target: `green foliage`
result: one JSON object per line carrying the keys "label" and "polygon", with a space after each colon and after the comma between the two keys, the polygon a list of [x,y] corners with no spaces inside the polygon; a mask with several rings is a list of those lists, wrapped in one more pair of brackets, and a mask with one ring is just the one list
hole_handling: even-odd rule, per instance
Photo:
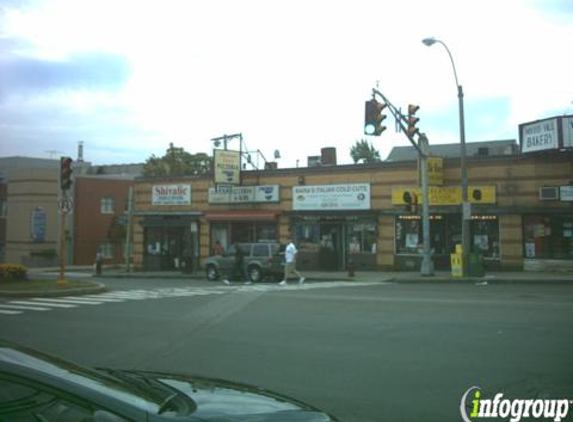
{"label": "green foliage", "polygon": [[362,162],[366,164],[370,163],[381,162],[380,154],[368,141],[364,140],[356,141],[355,145],[351,147],[350,154],[355,164],[362,160]]}
{"label": "green foliage", "polygon": [[27,280],[27,269],[25,266],[18,264],[0,264],[0,282],[14,281],[23,280]]}
{"label": "green foliage", "polygon": [[191,154],[179,147],[175,147],[173,143],[170,143],[165,155],[161,157],[152,156],[146,160],[143,171],[143,176],[152,177],[178,175],[195,175],[208,174],[210,171],[211,157],[204,153]]}

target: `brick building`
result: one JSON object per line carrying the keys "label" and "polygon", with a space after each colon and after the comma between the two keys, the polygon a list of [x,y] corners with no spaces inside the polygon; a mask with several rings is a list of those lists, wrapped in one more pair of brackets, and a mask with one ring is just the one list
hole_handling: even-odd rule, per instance
{"label": "brick building", "polygon": [[[406,211],[402,193],[418,189],[418,164],[413,154],[398,160],[395,153],[392,160],[368,165],[326,165],[302,168],[242,171],[241,186],[230,189],[217,188],[211,176],[138,179],[135,184],[134,260],[136,267],[150,269],[173,269],[182,250],[191,244],[199,264],[209,255],[217,239],[227,247],[234,242],[284,241],[292,233],[300,251],[299,263],[300,269],[345,269],[351,260],[360,268],[371,270],[398,269],[418,269],[420,261],[419,247],[422,235],[419,210]],[[548,186],[567,187],[573,179],[573,154],[570,150],[520,156],[515,140],[482,143],[473,150],[469,144],[468,167],[472,206],[471,247],[484,257],[487,267],[497,269],[554,268],[558,265],[571,268],[573,263],[573,221],[572,202],[567,196],[544,200],[539,198],[540,188]],[[431,235],[436,268],[450,268],[450,254],[461,241],[460,183],[460,157],[454,153],[443,158],[443,186],[437,187],[435,200],[430,197]],[[458,152],[459,145],[441,146]]]}

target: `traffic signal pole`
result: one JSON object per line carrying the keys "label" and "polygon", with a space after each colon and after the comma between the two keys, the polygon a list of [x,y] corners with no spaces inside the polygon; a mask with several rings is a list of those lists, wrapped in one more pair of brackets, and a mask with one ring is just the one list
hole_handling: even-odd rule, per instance
{"label": "traffic signal pole", "polygon": [[[60,209],[61,220],[60,223],[60,249],[59,253],[60,257],[60,269],[59,278],[57,282],[57,286],[63,286],[67,285],[66,272],[66,257],[67,253],[66,236],[66,229],[67,211],[64,209]],[[66,191],[62,191],[62,195],[64,199],[66,196]]]}
{"label": "traffic signal pole", "polygon": [[[422,258],[420,273],[423,276],[434,276],[434,270],[430,242],[429,192],[428,171],[427,159],[429,155],[429,143],[425,134],[421,134],[416,131],[415,132],[410,129],[413,115],[413,113],[406,118],[379,90],[373,88],[372,95],[374,99],[378,96],[383,100],[394,117],[400,129],[404,132],[411,143],[418,153],[420,161],[420,166],[422,190],[422,216],[423,238],[423,245],[421,254]],[[418,133],[418,144],[413,138]],[[416,106],[414,111],[418,109]]]}

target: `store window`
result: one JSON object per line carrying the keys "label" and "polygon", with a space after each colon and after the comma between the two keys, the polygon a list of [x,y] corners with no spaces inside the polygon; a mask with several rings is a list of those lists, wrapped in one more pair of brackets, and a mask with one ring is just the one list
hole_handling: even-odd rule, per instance
{"label": "store window", "polygon": [[470,227],[472,242],[472,250],[480,254],[485,258],[498,259],[500,258],[499,238],[499,225],[497,216],[472,216]]}
{"label": "store window", "polygon": [[375,254],[376,252],[377,239],[376,232],[376,225],[373,223],[357,223],[348,225],[348,234],[347,238],[348,242],[347,249],[349,255],[364,253]]}
{"label": "store window", "polygon": [[115,203],[114,198],[110,197],[105,197],[101,199],[100,206],[100,210],[102,214],[113,214],[114,212],[114,207]]}
{"label": "store window", "polygon": [[[406,215],[408,216],[400,216],[396,218],[395,234],[396,244],[396,254],[418,254],[423,242],[423,228],[420,216]],[[449,253],[449,245],[447,233],[447,220],[442,216],[430,216],[430,246],[434,255],[445,255]]]}
{"label": "store window", "polygon": [[525,258],[536,259],[573,259],[573,217],[569,216],[545,216],[535,215],[535,216],[523,216],[524,234],[524,254]]}
{"label": "store window", "polygon": [[211,243],[210,248],[211,253],[214,251],[215,245],[219,242],[226,252],[232,244],[236,242],[242,243],[275,242],[278,240],[278,235],[276,223],[272,222],[265,222],[261,223],[251,222],[227,222],[223,223],[212,223],[210,230],[211,235],[210,238]]}

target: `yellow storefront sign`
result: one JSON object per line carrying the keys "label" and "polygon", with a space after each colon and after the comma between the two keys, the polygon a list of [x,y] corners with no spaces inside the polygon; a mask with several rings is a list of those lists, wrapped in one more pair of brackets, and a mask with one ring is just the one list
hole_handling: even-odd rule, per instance
{"label": "yellow storefront sign", "polygon": [[[430,186],[442,186],[444,182],[444,176],[443,157],[431,156],[427,158],[428,172],[428,182]],[[420,163],[418,159],[418,172],[420,175]],[[421,178],[420,183],[421,185]]]}
{"label": "yellow storefront sign", "polygon": [[[442,186],[429,186],[429,202],[431,206],[446,205],[460,205],[462,201],[461,187],[457,186],[444,187]],[[496,186],[470,186],[468,189],[468,198],[470,203],[477,204],[496,204]],[[405,197],[409,196],[405,193],[414,193],[418,199],[418,203],[423,203],[422,193],[420,188],[392,188],[391,199],[392,205],[406,205]]]}

